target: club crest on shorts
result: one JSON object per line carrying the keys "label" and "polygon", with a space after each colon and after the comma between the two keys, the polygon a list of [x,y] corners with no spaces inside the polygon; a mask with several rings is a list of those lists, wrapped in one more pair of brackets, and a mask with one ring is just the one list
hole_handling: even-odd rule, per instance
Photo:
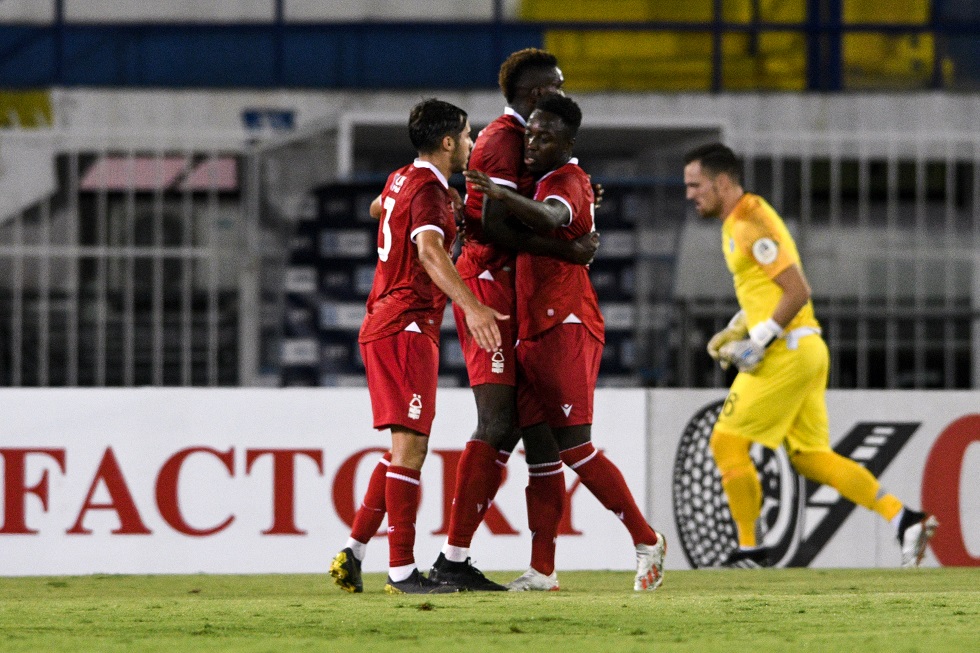
{"label": "club crest on shorts", "polygon": [[418,394],[413,394],[413,398],[409,401],[408,418],[413,419],[418,419],[421,417],[422,405],[421,396]]}
{"label": "club crest on shorts", "polygon": [[498,350],[493,352],[491,359],[491,372],[497,374],[504,374],[504,368],[505,358],[502,351]]}

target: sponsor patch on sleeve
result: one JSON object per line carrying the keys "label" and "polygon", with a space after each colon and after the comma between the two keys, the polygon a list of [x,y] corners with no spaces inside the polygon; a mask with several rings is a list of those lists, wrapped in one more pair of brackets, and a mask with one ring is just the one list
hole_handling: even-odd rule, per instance
{"label": "sponsor patch on sleeve", "polygon": [[778,246],[776,242],[770,238],[764,237],[755,241],[752,246],[752,252],[755,259],[762,265],[768,265],[774,262],[778,255]]}

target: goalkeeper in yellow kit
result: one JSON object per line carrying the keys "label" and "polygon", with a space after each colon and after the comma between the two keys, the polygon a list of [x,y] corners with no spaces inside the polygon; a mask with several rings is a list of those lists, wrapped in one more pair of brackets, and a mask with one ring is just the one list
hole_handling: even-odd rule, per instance
{"label": "goalkeeper in yellow kit", "polygon": [[830,357],[816,317],[796,246],[781,218],[763,198],[742,190],[740,163],[731,149],[719,143],[701,146],[685,155],[684,178],[687,196],[702,217],[722,219],[722,247],[741,310],[708,344],[708,353],[725,368],[733,364],[739,369],[709,442],[738,532],[739,544],[723,565],[750,568],[767,564],[768,551],[757,542],[756,523],[760,515],[762,492],[759,476],[749,453],[753,441],[773,449],[785,446],[793,467],[806,478],[835,488],[843,497],[874,511],[893,524],[902,552],[902,566],[918,566],[938,523],[934,517],[905,507],[897,497],[883,490],[875,477],[866,468],[831,450],[825,397]]}

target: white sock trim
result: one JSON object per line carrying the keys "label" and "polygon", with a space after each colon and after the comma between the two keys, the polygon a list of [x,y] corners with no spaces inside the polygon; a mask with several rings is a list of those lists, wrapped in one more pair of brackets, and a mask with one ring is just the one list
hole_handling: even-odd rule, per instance
{"label": "white sock trim", "polygon": [[469,556],[469,548],[457,547],[447,543],[442,547],[442,552],[448,561],[460,563],[465,562]]}
{"label": "white sock trim", "polygon": [[411,576],[412,572],[416,570],[416,566],[413,562],[412,564],[395,567],[390,567],[388,577],[394,582],[399,582],[405,580]]}
{"label": "white sock trim", "polygon": [[351,548],[355,557],[360,561],[363,561],[366,554],[367,544],[356,540],[350,537],[346,543],[346,547]]}
{"label": "white sock trim", "polygon": [[420,480],[401,474],[394,472],[388,471],[386,474],[386,478],[388,478],[403,481],[415,485],[420,486]]}

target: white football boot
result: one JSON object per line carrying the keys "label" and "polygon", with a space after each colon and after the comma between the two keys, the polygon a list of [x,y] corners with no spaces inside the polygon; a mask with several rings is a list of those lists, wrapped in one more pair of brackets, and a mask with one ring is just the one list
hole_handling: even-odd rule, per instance
{"label": "white football boot", "polygon": [[654,590],[662,584],[663,578],[664,559],[666,552],[666,540],[662,533],[657,532],[657,543],[652,545],[638,544],[636,548],[637,571],[634,586],[634,591]]}
{"label": "white football boot", "polygon": [[559,584],[556,571],[547,576],[530,567],[526,572],[512,582],[505,584],[509,591],[559,591]]}

